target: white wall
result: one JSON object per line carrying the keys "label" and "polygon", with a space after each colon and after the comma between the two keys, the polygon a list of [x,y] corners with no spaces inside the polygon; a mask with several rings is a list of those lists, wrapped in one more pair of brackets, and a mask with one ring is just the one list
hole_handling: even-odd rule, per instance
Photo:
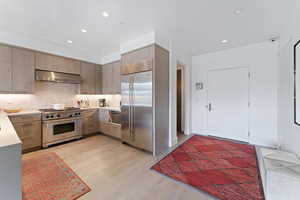
{"label": "white wall", "polygon": [[169,93],[170,97],[170,119],[169,117],[170,123],[170,138],[171,138],[169,146],[174,146],[177,142],[177,86],[176,82],[177,80],[176,75],[177,71],[177,63],[179,62],[184,65],[183,74],[184,72],[184,105],[183,109],[184,115],[183,120],[184,118],[184,131],[186,135],[190,134],[190,77],[190,71],[192,64],[192,57],[189,51],[185,49],[177,43],[173,41],[171,45],[170,58],[170,77],[169,75],[170,83],[170,89]]}
{"label": "white wall", "polygon": [[294,81],[293,72],[294,65],[293,60],[294,59],[293,52],[293,47],[296,42],[300,39],[300,29],[299,24],[300,12],[299,14],[300,6],[300,1],[289,1],[291,9],[290,16],[287,21],[287,25],[284,30],[280,44],[280,57],[279,80],[278,100],[279,102],[278,128],[279,138],[280,142],[283,149],[289,151],[296,153],[300,156],[300,126],[294,125],[294,107],[293,102],[294,93],[293,79]]}
{"label": "white wall", "polygon": [[[251,74],[250,87],[250,103],[251,103],[249,115],[249,130],[251,134],[250,143],[267,146],[274,146],[278,145],[277,128],[277,103],[278,59],[278,43],[265,42],[265,43],[256,44],[247,46],[193,57],[193,65],[191,73],[192,78],[191,87],[192,98],[191,100],[192,132],[197,134],[210,134],[207,130],[207,117],[206,102],[207,93],[206,89],[207,83],[207,73],[209,69],[240,67],[248,67]],[[204,82],[204,90],[195,90],[195,84],[197,81]]]}

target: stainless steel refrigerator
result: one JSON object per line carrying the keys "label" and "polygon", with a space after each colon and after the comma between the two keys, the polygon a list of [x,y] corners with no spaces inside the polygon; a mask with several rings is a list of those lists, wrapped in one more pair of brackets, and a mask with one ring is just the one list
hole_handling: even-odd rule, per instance
{"label": "stainless steel refrigerator", "polygon": [[152,71],[148,71],[146,72],[140,72],[124,75],[123,74],[121,80],[122,100],[122,104],[121,108],[122,116],[122,141],[138,148],[153,152],[153,108],[152,97],[153,93],[152,86]]}

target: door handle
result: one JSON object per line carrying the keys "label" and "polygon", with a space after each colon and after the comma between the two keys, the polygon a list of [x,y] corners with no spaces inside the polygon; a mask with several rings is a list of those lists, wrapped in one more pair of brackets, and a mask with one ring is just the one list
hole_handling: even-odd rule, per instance
{"label": "door handle", "polygon": [[209,112],[213,111],[212,110],[212,105],[210,101],[207,106],[206,106]]}

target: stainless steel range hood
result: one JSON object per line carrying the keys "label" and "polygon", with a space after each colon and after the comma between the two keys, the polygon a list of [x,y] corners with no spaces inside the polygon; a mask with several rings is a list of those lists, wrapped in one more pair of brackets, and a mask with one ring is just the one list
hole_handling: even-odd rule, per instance
{"label": "stainless steel range hood", "polygon": [[35,77],[36,81],[43,81],[61,83],[78,84],[82,83],[81,82],[81,77],[80,75],[57,72],[47,71],[40,70],[36,70],[35,73]]}

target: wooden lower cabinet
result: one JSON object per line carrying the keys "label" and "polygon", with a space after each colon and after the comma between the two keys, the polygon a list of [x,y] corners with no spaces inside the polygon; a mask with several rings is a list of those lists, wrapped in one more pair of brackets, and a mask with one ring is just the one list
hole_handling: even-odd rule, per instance
{"label": "wooden lower cabinet", "polygon": [[112,123],[111,126],[111,136],[115,137],[116,138],[121,139],[121,125]]}
{"label": "wooden lower cabinet", "polygon": [[42,147],[42,131],[41,114],[30,114],[28,115],[17,115],[11,116],[9,117],[18,135],[22,142],[22,149],[24,153],[39,149]]}
{"label": "wooden lower cabinet", "polygon": [[121,125],[112,123],[110,122],[100,122],[100,132],[107,135],[114,137],[114,138],[121,139]]}
{"label": "wooden lower cabinet", "polygon": [[41,148],[42,144],[42,132],[41,121],[35,121],[31,122],[23,122],[13,123],[15,129],[18,135],[22,142],[22,149],[24,152],[29,151],[35,149]]}
{"label": "wooden lower cabinet", "polygon": [[82,112],[83,120],[82,127],[84,137],[85,136],[86,136],[99,132],[99,116],[98,110],[86,110]]}

